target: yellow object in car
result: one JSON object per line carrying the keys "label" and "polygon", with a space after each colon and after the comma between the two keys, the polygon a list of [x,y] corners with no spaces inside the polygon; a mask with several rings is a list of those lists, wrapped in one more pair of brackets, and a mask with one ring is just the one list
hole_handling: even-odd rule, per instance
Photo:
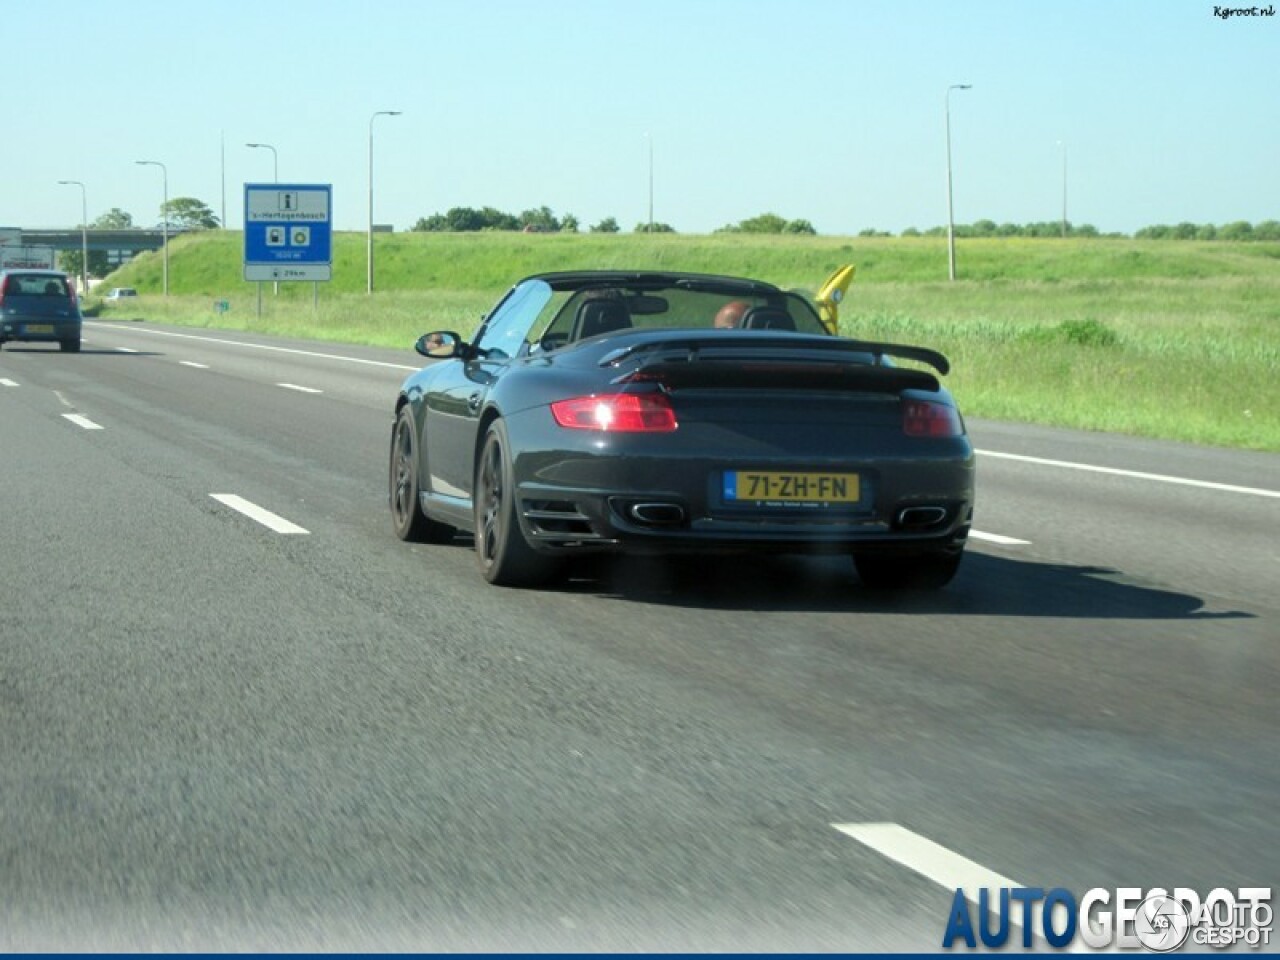
{"label": "yellow object in car", "polygon": [[821,321],[828,331],[834,335],[838,333],[838,315],[839,307],[855,274],[856,269],[855,265],[844,265],[832,273],[823,284],[816,296],[815,301]]}

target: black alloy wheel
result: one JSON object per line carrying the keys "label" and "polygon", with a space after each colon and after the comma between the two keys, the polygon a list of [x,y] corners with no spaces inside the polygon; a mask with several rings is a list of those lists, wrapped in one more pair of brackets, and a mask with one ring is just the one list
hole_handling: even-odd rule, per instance
{"label": "black alloy wheel", "polygon": [[559,559],[538,554],[530,545],[521,530],[516,512],[516,495],[506,430],[502,420],[496,420],[490,425],[477,463],[473,493],[476,553],[481,571],[486,580],[495,585],[517,587],[539,586],[552,579],[561,570]]}
{"label": "black alloy wheel", "polygon": [[446,543],[453,538],[456,528],[433,520],[423,513],[419,497],[418,462],[414,426],[411,414],[407,405],[400,410],[393,430],[390,451],[389,476],[389,500],[394,532],[399,539],[414,542]]}

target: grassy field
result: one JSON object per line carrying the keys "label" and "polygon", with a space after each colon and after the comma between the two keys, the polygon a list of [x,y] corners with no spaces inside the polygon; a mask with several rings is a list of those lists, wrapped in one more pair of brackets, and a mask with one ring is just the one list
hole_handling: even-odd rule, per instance
{"label": "grassy field", "polygon": [[[840,316],[845,335],[925,344],[945,351],[954,364],[947,382],[968,414],[1280,452],[1280,245],[1086,239],[972,239],[957,242],[959,281],[947,283],[945,239],[654,235],[394,234],[376,236],[377,293],[367,296],[364,234],[335,234],[334,281],[319,285],[318,303],[313,307],[313,284],[283,284],[277,297],[265,283],[259,316],[257,285],[242,281],[242,235],[236,231],[180,237],[170,248],[170,298],[162,299],[160,255],[145,255],[107,279],[102,286],[129,285],[144,294],[135,305],[101,308],[101,315],[402,347],[428,329],[448,328],[469,334],[484,311],[519,277],[539,271],[613,267],[678,269],[758,277],[788,288],[815,289],[839,264],[854,263],[859,272]],[[221,299],[230,305],[225,314],[214,309]]]}

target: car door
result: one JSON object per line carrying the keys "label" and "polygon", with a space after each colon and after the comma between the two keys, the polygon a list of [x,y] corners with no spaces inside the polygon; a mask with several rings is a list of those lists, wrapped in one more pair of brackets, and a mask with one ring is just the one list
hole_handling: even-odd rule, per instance
{"label": "car door", "polygon": [[481,328],[473,345],[475,353],[470,359],[456,361],[437,378],[426,398],[427,469],[432,492],[446,496],[471,498],[479,419],[489,393],[513,360],[527,353],[527,335],[542,309],[551,298],[551,287],[541,279],[529,279],[515,286],[491,313]]}

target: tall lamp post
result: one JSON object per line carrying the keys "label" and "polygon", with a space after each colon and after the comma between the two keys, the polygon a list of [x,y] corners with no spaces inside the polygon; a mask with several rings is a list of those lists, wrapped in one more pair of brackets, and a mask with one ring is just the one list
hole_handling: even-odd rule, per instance
{"label": "tall lamp post", "polygon": [[273,155],[273,182],[279,183],[278,170],[278,153],[275,147],[269,144],[261,143],[246,143],[245,146],[249,148],[258,148],[267,149],[271,151]]}
{"label": "tall lamp post", "polygon": [[[273,145],[262,143],[246,143],[245,146],[249,148],[258,148],[267,149],[271,151],[273,155],[273,182],[278,184],[279,180],[278,173],[278,153],[276,149]],[[279,281],[273,282],[273,295],[278,295],[279,289]],[[259,296],[259,311],[261,307],[261,282],[258,286]]]}
{"label": "tall lamp post", "polygon": [[949,277],[952,282],[956,280],[956,271],[952,185],[951,146],[949,98],[953,90],[966,90],[971,89],[971,84],[956,84],[948,87],[945,98],[946,116],[947,181],[948,219],[948,241]]}
{"label": "tall lamp post", "polygon": [[402,111],[377,111],[371,115],[369,122],[368,152],[369,156],[368,225],[367,250],[367,293],[372,294],[374,287],[374,263],[373,240],[374,218],[374,145],[373,130],[374,120],[380,116],[399,116]]}
{"label": "tall lamp post", "polygon": [[147,160],[138,160],[135,164],[156,166],[160,168],[162,172],[163,193],[162,220],[163,268],[163,294],[167,297],[169,293],[169,264],[168,241],[168,212],[167,168],[162,162]]}
{"label": "tall lamp post", "polygon": [[1067,205],[1067,148],[1064,141],[1057,141],[1062,148],[1062,207],[1061,228],[1062,238],[1066,239],[1068,226]]}
{"label": "tall lamp post", "polygon": [[87,251],[87,195],[84,182],[76,180],[58,180],[59,185],[78,185],[82,195],[82,247],[81,297],[86,296],[88,292]]}

